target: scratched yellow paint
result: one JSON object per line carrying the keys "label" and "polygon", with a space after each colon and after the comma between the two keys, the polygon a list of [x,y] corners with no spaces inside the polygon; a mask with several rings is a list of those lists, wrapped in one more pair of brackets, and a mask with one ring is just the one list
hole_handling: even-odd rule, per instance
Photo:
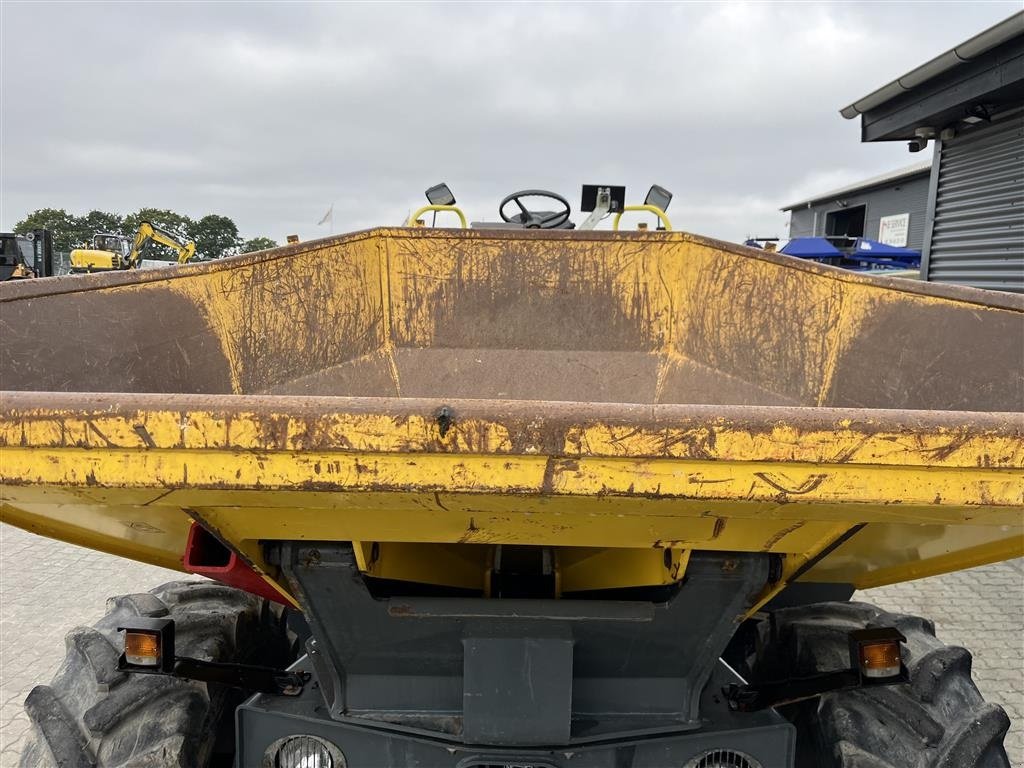
{"label": "scratched yellow paint", "polygon": [[[460,295],[484,303],[502,274],[527,274],[522,289],[568,295],[580,285],[605,302],[589,309],[624,316],[640,335],[622,346],[658,356],[657,400],[676,366],[693,362],[728,376],[752,364],[759,384],[807,408],[808,419],[725,419],[710,409],[663,423],[636,410],[639,424],[580,418],[558,434],[498,416],[469,416],[441,438],[431,412],[395,414],[389,403],[349,410],[344,399],[303,416],[295,398],[276,407],[237,397],[230,409],[199,400],[188,408],[132,408],[129,396],[95,396],[109,405],[89,410],[49,407],[46,399],[0,413],[0,518],[40,533],[169,567],[179,564],[188,526],[194,518],[213,526],[261,569],[260,539],[328,539],[358,542],[363,566],[385,577],[408,577],[443,550],[447,584],[474,584],[495,542],[593,548],[575,561],[566,548],[563,577],[572,585],[608,584],[606,564],[616,557],[617,583],[664,583],[663,547],[678,566],[692,549],[772,552],[785,555],[784,574],[792,574],[857,524],[867,526],[803,576],[871,586],[1024,554],[1024,442],[1018,416],[894,427],[870,411],[809,418],[832,400],[838,364],[873,315],[898,301],[926,308],[952,305],[951,299],[889,291],[854,275],[814,273],[765,259],[739,258],[685,233],[609,240],[505,241],[470,232],[454,234],[377,230],[242,263],[191,270],[162,282],[206,319],[229,370],[228,391],[253,396],[303,374],[357,359],[383,359],[397,395],[404,392],[395,353],[403,347],[449,346],[474,329],[457,324]],[[754,334],[758,342],[756,359],[736,358]],[[375,543],[392,547],[372,565],[365,551]],[[146,294],[147,283],[110,289]],[[794,326],[803,333],[802,344],[789,343]]]}
{"label": "scratched yellow paint", "polygon": [[[369,415],[361,433],[373,450],[298,451],[286,423],[278,432],[283,448],[248,443],[257,428],[237,429],[246,419],[190,413],[187,424],[209,439],[203,448],[158,446],[182,441],[182,419],[169,414],[147,413],[148,448],[137,433],[108,416],[99,422],[108,442],[121,437],[135,446],[114,449],[83,427],[64,431],[65,438],[89,440],[81,447],[42,447],[59,439],[46,415],[36,411],[17,429],[5,418],[3,435],[4,520],[28,527],[50,517],[50,535],[66,524],[65,536],[73,540],[88,529],[91,547],[105,534],[119,553],[132,550],[120,540],[133,521],[145,526],[160,515],[163,537],[152,536],[170,550],[158,558],[163,565],[173,561],[191,513],[258,557],[259,539],[319,539],[408,543],[514,543],[571,546],[770,551],[792,555],[792,568],[856,523],[903,527],[899,546],[882,548],[888,558],[939,538],[947,548],[936,557],[955,552],[959,526],[978,525],[985,535],[962,541],[973,558],[1022,551],[1023,469],[975,467],[954,449],[930,467],[897,463],[920,450],[866,454],[874,463],[802,463],[789,460],[800,439],[783,444],[767,440],[760,448],[783,445],[780,458],[755,460],[622,457],[622,441],[615,443],[615,455],[554,459],[541,455],[458,453],[458,436],[451,435],[452,453],[420,452],[427,442],[416,426],[398,442],[382,441],[382,417]],[[863,551],[837,566],[823,564],[822,578],[878,579],[873,564],[894,579],[904,572]],[[246,447],[227,446],[227,435],[216,434],[228,424]],[[170,509],[179,511],[180,524],[166,524]],[[508,439],[501,436],[488,445],[505,448]],[[59,500],[44,497],[52,488],[64,494]],[[601,454],[599,442],[587,441],[588,450]],[[812,433],[808,441],[842,433]],[[47,506],[61,508],[61,514],[46,514]],[[153,562],[152,551],[136,553]],[[342,422],[366,416],[349,414]],[[41,447],[23,445],[37,439]]]}
{"label": "scratched yellow paint", "polygon": [[124,449],[93,444],[93,449],[67,448],[40,449],[7,444],[3,450],[4,482],[62,486],[87,485],[168,488],[186,487],[211,488],[314,489],[318,486],[384,492],[417,488],[486,494],[517,493],[567,495],[589,498],[605,495],[673,497],[710,503],[770,502],[810,504],[854,504],[864,508],[893,506],[892,515],[899,516],[899,509],[928,509],[914,518],[923,521],[969,522],[973,508],[983,508],[989,524],[1013,524],[1024,503],[1024,473],[1021,469],[933,465],[929,466],[808,463],[770,457],[745,461],[665,457],[587,457],[550,459],[540,455],[501,455],[449,453],[410,453],[394,448],[376,451],[269,450],[207,449],[200,451],[187,448]]}
{"label": "scratched yellow paint", "polygon": [[[355,413],[325,411],[310,419],[284,412],[231,409],[230,413],[205,409],[184,413],[166,410],[121,410],[84,414],[48,409],[27,409],[14,416],[0,418],[0,446],[124,448],[129,449],[162,448],[308,451],[317,445],[343,447],[347,451],[414,453],[440,446],[448,453],[539,454],[545,451],[541,439],[527,436],[513,444],[509,425],[496,418],[469,417],[458,422],[440,439],[432,413],[394,415],[386,411]],[[700,458],[716,461],[766,460],[793,463],[926,467],[935,466],[1013,470],[1024,467],[1024,441],[1012,427],[1024,423],[1024,416],[1008,414],[1001,418],[1007,426],[941,425],[912,431],[874,426],[870,419],[856,425],[844,416],[850,411],[831,411],[839,415],[829,429],[774,423],[751,425],[716,416],[704,417],[700,424],[678,423],[655,427],[590,423],[570,424],[556,450],[559,457]]]}
{"label": "scratched yellow paint", "polygon": [[[381,265],[377,242],[372,238],[355,238],[323,248],[304,260],[270,259],[234,269],[206,272],[191,279],[168,282],[172,290],[191,301],[212,326],[230,367],[233,392],[259,390],[258,380],[268,376],[280,380],[295,374],[286,368],[274,370],[290,359],[306,361],[321,358],[326,366],[342,361],[330,357],[330,346],[342,335],[372,340],[372,344],[352,349],[365,353],[385,344],[380,325],[383,312],[381,294]],[[301,334],[294,329],[312,321],[324,327],[323,334]]]}

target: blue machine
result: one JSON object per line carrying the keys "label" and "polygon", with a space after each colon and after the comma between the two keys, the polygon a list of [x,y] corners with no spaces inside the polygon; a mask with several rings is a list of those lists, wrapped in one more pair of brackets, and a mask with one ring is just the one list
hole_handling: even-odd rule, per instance
{"label": "blue machine", "polygon": [[920,267],[921,253],[915,250],[888,245],[865,238],[841,238],[803,237],[790,240],[779,252],[788,255],[841,267],[854,271],[879,271],[916,269]]}

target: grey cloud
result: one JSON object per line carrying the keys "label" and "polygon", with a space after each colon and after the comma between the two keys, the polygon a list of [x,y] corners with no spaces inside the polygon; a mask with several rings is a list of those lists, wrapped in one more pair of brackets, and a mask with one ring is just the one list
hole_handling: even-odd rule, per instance
{"label": "grey cloud", "polygon": [[[838,117],[838,108],[1017,9],[1009,4],[661,4],[383,5],[361,4],[2,4],[3,124],[0,226],[7,227],[36,206],[130,211],[145,205],[232,216],[246,235],[326,234],[314,224],[333,201],[337,231],[395,222],[422,200],[421,190],[442,178],[451,184],[473,218],[493,218],[499,198],[518,187],[550,187],[574,201],[582,182],[626,183],[637,198],[655,181],[677,193],[670,213],[679,228],[735,240],[747,234],[784,233],[782,206],[819,179],[831,186],[909,162],[903,146],[861,146],[856,123]],[[22,30],[45,29],[43,42]]]}

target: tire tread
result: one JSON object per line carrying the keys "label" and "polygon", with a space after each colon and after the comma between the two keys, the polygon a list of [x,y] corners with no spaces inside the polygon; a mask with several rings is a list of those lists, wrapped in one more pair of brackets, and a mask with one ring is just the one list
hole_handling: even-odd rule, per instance
{"label": "tire tread", "polygon": [[50,685],[34,687],[24,704],[32,727],[21,756],[21,768],[194,768],[206,765],[219,727],[230,722],[238,692],[223,687],[156,675],[130,674],[117,670],[120,637],[117,628],[137,617],[169,617],[175,620],[175,643],[177,654],[212,661],[285,665],[292,661],[290,636],[282,628],[280,607],[267,605],[264,599],[214,582],[183,581],[164,584],[147,593],[123,595],[107,600],[107,614],[92,627],[77,627],[66,635],[67,656]]}
{"label": "tire tread", "polygon": [[936,637],[933,622],[918,617],[889,613],[866,603],[823,603],[775,610],[762,630],[760,648],[753,663],[754,679],[768,679],[828,672],[848,666],[848,633],[854,629],[886,626],[895,627],[907,638],[902,657],[910,675],[910,684],[828,693],[814,701],[786,709],[786,715],[813,738],[802,740],[803,750],[798,749],[798,765],[816,768],[1009,768],[1009,763],[1002,743],[1010,721],[1000,706],[985,703],[971,678],[971,654],[964,648],[943,645]]}

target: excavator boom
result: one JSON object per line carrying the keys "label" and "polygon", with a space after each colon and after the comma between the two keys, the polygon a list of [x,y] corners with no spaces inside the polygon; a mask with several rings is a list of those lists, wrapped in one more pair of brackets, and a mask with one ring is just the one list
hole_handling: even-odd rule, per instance
{"label": "excavator boom", "polygon": [[144,253],[150,243],[156,243],[172,249],[177,254],[177,264],[183,264],[189,262],[194,256],[196,248],[195,243],[190,240],[183,241],[172,233],[144,220],[140,225],[135,235],[132,249],[127,259],[128,268],[136,268],[141,261]]}

